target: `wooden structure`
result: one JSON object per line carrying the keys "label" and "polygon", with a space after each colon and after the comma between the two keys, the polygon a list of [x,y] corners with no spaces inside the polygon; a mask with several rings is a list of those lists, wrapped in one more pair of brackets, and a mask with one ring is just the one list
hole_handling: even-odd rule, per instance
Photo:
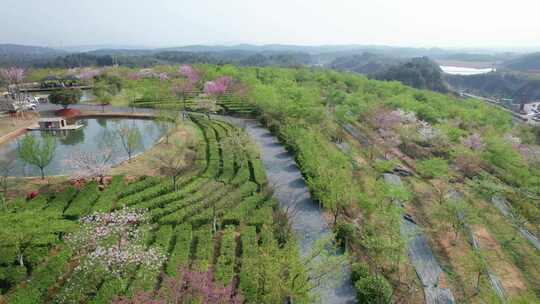
{"label": "wooden structure", "polygon": [[68,124],[66,119],[62,117],[48,117],[46,118],[40,118],[37,125],[30,126],[27,130],[42,130],[46,131],[49,130],[53,131],[66,130],[75,130],[83,127],[83,125],[73,124]]}

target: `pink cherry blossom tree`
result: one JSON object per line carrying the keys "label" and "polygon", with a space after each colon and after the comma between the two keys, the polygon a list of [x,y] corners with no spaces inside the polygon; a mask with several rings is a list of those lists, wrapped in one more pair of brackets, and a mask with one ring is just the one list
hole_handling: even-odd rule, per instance
{"label": "pink cherry blossom tree", "polygon": [[25,72],[24,69],[16,67],[8,67],[10,68],[6,68],[0,69],[0,76],[4,79],[10,84],[12,84],[16,85],[22,82],[25,76]]}
{"label": "pink cherry blossom tree", "polygon": [[182,65],[179,69],[179,73],[188,79],[193,85],[197,83],[201,78],[201,76],[199,72],[192,67],[188,65]]}
{"label": "pink cherry blossom tree", "polygon": [[478,133],[473,133],[467,137],[462,140],[462,144],[466,147],[474,151],[482,150],[484,146],[484,142],[482,136]]}
{"label": "pink cherry blossom tree", "polygon": [[205,83],[204,89],[204,93],[211,96],[216,97],[220,96],[227,92],[230,88],[232,84],[232,78],[231,78],[227,76],[221,76],[213,81],[209,81]]}

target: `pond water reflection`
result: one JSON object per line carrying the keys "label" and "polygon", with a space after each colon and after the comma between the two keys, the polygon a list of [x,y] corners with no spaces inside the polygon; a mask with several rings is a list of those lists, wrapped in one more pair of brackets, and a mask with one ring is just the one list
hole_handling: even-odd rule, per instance
{"label": "pond water reflection", "polygon": [[[120,128],[127,126],[139,131],[141,135],[141,146],[133,151],[135,155],[150,148],[158,141],[161,136],[161,132],[154,120],[115,118],[92,118],[90,119],[82,119],[74,121],[85,126],[77,130],[64,131],[52,133],[48,133],[54,136],[57,146],[54,157],[51,163],[45,170],[46,175],[55,175],[70,174],[74,169],[69,164],[68,160],[81,152],[91,152],[98,153],[106,149],[112,150],[112,156],[110,160],[111,165],[117,164],[127,159],[127,154],[122,146],[121,141],[118,137],[118,132]],[[9,175],[14,176],[39,176],[39,169],[33,166],[25,164],[18,156],[18,145],[20,140],[29,133],[40,139],[47,134],[45,131],[32,131],[13,140],[6,144],[0,146],[0,160],[14,162],[14,168]]]}

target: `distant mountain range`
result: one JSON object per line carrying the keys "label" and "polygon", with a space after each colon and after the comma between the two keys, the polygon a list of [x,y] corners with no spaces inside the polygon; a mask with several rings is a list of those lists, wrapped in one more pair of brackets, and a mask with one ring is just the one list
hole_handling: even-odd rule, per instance
{"label": "distant mountain range", "polygon": [[[456,89],[465,89],[491,96],[520,96],[520,100],[538,95],[535,89],[522,90],[523,94],[517,94],[519,90],[527,84],[530,76],[526,75],[511,76],[515,73],[533,73],[540,74],[540,52],[527,54],[481,50],[398,47],[373,45],[332,45],[310,46],[274,44],[263,45],[240,44],[231,46],[219,45],[196,45],[161,48],[150,48],[142,46],[124,46],[102,45],[69,47],[60,49],[44,47],[9,44],[0,44],[0,66],[67,68],[83,66],[104,66],[116,63],[126,66],[137,67],[147,67],[160,64],[204,63],[217,64],[233,64],[243,66],[280,66],[284,67],[307,66],[320,67],[365,74],[380,79],[401,81],[412,86],[445,92],[446,82]],[[496,67],[500,72],[470,77],[445,75],[443,80],[433,60],[441,62],[462,63],[466,65],[470,63],[480,63]],[[419,61],[413,58],[426,58]],[[535,88],[537,84],[528,86]]]}

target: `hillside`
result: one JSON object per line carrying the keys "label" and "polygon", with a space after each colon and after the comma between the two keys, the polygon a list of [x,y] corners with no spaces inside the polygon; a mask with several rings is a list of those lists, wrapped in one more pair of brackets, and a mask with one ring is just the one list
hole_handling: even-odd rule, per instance
{"label": "hillside", "polygon": [[524,72],[540,72],[540,53],[533,53],[524,55],[515,59],[504,62],[503,65],[506,68],[517,71]]}
{"label": "hillside", "polygon": [[[174,120],[177,133],[192,139],[176,156],[192,151],[192,164],[172,184],[168,171],[153,166],[137,172],[140,176],[116,177],[103,187],[92,179],[79,189],[66,182],[58,184],[37,184],[37,197],[18,196],[23,188],[10,190],[9,202],[0,212],[3,237],[10,242],[0,250],[0,292],[12,303],[108,303],[116,295],[129,298],[153,291],[153,297],[163,297],[172,282],[197,286],[190,278],[210,277],[229,300],[240,294],[246,303],[313,303],[318,291],[330,296],[349,295],[353,285],[359,303],[377,299],[378,303],[429,303],[433,297],[445,299],[446,303],[537,303],[540,284],[540,207],[540,129],[524,125],[515,125],[508,113],[477,100],[464,100],[425,90],[415,89],[397,82],[372,80],[358,74],[306,68],[245,67],[199,64],[190,66],[161,65],[148,69],[109,66],[92,72],[103,75],[88,80],[90,84],[104,86],[108,78],[121,83],[122,90],[109,98],[110,103],[128,105],[132,108],[105,107],[102,111],[124,111],[156,114],[159,121]],[[106,251],[78,246],[79,230],[85,232],[84,216],[100,211],[106,218],[123,218],[121,211],[142,214],[137,234],[142,238],[128,238],[139,252],[161,252],[154,264],[137,260],[128,267],[92,259]],[[413,60],[401,75],[422,77],[437,75],[432,64],[424,58]],[[325,255],[327,243],[317,244],[326,228],[335,232],[336,244],[347,253],[347,260],[332,249]],[[209,113],[256,118],[248,123],[230,124],[240,118],[213,116]],[[324,283],[345,279],[347,293]],[[46,69],[28,71],[29,79],[50,72]],[[114,246],[110,239],[99,240],[99,246]],[[17,246],[19,238],[29,240],[23,249]],[[165,149],[174,152],[172,143],[161,142]],[[178,110],[194,111],[181,119]],[[260,145],[253,144],[253,135],[262,140]],[[69,72],[89,72],[85,68]],[[318,264],[320,253],[326,260]]]}
{"label": "hillside", "polygon": [[465,90],[473,92],[482,96],[495,96],[505,98],[511,98],[516,92],[520,88],[528,82],[527,77],[511,73],[493,72],[492,73],[473,75],[452,75],[448,74],[444,75],[444,79],[456,90]]}
{"label": "hillside", "polygon": [[65,52],[63,51],[50,48],[33,46],[16,45],[12,44],[0,44],[0,66],[9,66],[13,65],[24,66],[28,66],[34,63],[53,58],[57,56],[65,54]]}
{"label": "hillside", "polygon": [[516,102],[519,103],[535,102],[540,101],[540,80],[531,80],[533,81],[529,81],[521,87],[514,93],[513,97]]}
{"label": "hillside", "polygon": [[365,52],[360,55],[343,56],[335,59],[327,65],[327,67],[336,70],[354,72],[364,74],[374,74],[379,73],[389,68],[390,66],[395,65],[402,61],[396,58],[395,58],[378,55],[374,53]]}

